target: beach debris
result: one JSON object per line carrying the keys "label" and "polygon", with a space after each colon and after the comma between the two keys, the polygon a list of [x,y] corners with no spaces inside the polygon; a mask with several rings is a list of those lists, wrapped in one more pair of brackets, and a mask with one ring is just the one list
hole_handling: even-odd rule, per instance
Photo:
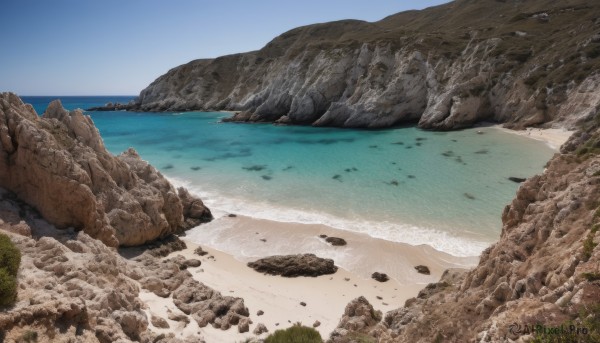
{"label": "beach debris", "polygon": [[512,181],[516,183],[521,183],[527,180],[525,179],[527,178],[522,178],[516,177],[510,176],[512,177],[508,177],[508,180]]}
{"label": "beach debris", "polygon": [[475,196],[469,193],[465,193],[463,194],[467,199],[474,200],[475,198]]}
{"label": "beach debris", "polygon": [[277,275],[285,277],[310,276],[314,277],[327,274],[334,274],[338,269],[334,264],[334,260],[321,258],[313,254],[298,254],[296,255],[277,255],[264,258],[248,263],[248,267],[252,268],[258,272],[273,275]]}
{"label": "beach debris", "polygon": [[261,171],[267,168],[267,166],[265,165],[251,165],[253,166],[246,167],[242,167],[242,169],[249,171]]}
{"label": "beach debris", "polygon": [[389,280],[389,278],[386,273],[375,272],[370,276],[374,279],[379,282],[385,282]]}
{"label": "beach debris", "polygon": [[313,323],[312,327],[313,326],[315,328],[320,326],[321,324],[321,322],[317,320]]}
{"label": "beach debris", "polygon": [[481,135],[485,133],[484,132],[480,130],[477,130],[477,134]]}
{"label": "beach debris", "polygon": [[333,246],[345,246],[347,243],[344,239],[336,237],[327,237],[325,240],[326,242],[331,244]]}
{"label": "beach debris", "polygon": [[200,247],[197,247],[194,251],[194,253],[200,256],[204,256],[208,254],[209,253],[205,251],[201,248],[203,247],[198,246]]}
{"label": "beach debris", "polygon": [[422,274],[429,275],[430,275],[430,271],[428,267],[424,265],[419,265],[414,267],[417,272]]}
{"label": "beach debris", "polygon": [[258,323],[253,331],[253,334],[258,335],[262,335],[260,334],[264,333],[268,332],[268,330],[264,323]]}

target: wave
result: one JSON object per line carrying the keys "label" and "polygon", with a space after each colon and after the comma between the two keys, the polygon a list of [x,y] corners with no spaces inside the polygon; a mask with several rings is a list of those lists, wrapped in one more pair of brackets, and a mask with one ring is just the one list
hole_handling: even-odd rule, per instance
{"label": "wave", "polygon": [[172,177],[166,177],[176,187],[184,186],[193,194],[201,198],[206,205],[210,208],[216,218],[232,213],[254,218],[286,223],[321,224],[337,229],[365,234],[375,238],[414,245],[428,245],[437,250],[459,257],[468,257],[477,256],[490,245],[491,241],[482,241],[455,235],[449,232],[437,229],[406,224],[383,221],[353,220],[337,217],[327,213],[300,210],[236,198],[228,198],[215,193],[202,190],[190,181]]}

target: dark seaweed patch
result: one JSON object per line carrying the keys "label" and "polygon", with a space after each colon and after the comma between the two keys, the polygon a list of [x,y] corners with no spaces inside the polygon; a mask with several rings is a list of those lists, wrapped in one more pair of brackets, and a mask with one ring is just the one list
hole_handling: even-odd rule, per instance
{"label": "dark seaweed patch", "polygon": [[293,168],[293,166],[289,165],[291,166],[288,166],[282,169],[282,171],[287,171]]}
{"label": "dark seaweed patch", "polygon": [[192,170],[197,171],[203,168],[200,168],[202,167],[197,166],[193,166],[189,168]]}
{"label": "dark seaweed patch", "polygon": [[407,175],[407,178],[413,179],[417,177],[414,175]]}
{"label": "dark seaweed patch", "polygon": [[454,152],[450,150],[444,152],[440,155],[447,157],[452,157],[454,154]]}
{"label": "dark seaweed patch", "polygon": [[247,157],[252,155],[253,154],[249,151],[242,151],[244,152],[236,153],[227,153],[211,157],[206,158],[202,159],[206,161],[210,161],[223,160],[233,158]]}
{"label": "dark seaweed patch", "polygon": [[174,167],[172,164],[168,164],[164,166],[161,168],[165,170],[171,169],[175,168]]}
{"label": "dark seaweed patch", "polygon": [[261,178],[265,180],[271,180],[272,178],[271,176],[267,175],[262,175]]}
{"label": "dark seaweed patch", "polygon": [[332,179],[342,182],[341,177],[341,175],[337,174],[333,176]]}
{"label": "dark seaweed patch", "polygon": [[481,149],[483,150],[479,150],[473,153],[477,154],[486,154],[490,151],[487,149]]}
{"label": "dark seaweed patch", "polygon": [[396,142],[390,144],[400,145],[404,145],[404,142],[400,141]]}
{"label": "dark seaweed patch", "polygon": [[422,137],[418,137],[414,139],[417,141],[423,141],[428,139],[423,137]]}
{"label": "dark seaweed patch", "polygon": [[420,146],[423,144],[420,142],[415,143],[416,146]]}
{"label": "dark seaweed patch", "polygon": [[475,199],[475,196],[469,193],[465,193],[462,195],[468,199],[473,200]]}
{"label": "dark seaweed patch", "polygon": [[399,184],[400,183],[396,180],[393,180],[389,182],[384,182],[389,185],[398,186]]}
{"label": "dark seaweed patch", "polygon": [[368,147],[373,149],[374,148],[378,148],[378,145],[371,145]]}
{"label": "dark seaweed patch", "polygon": [[261,171],[267,168],[267,166],[265,165],[251,165],[253,166],[246,167],[242,167],[242,169],[244,169],[248,171]]}
{"label": "dark seaweed patch", "polygon": [[413,146],[409,145],[404,148],[408,149],[412,149],[412,147]]}

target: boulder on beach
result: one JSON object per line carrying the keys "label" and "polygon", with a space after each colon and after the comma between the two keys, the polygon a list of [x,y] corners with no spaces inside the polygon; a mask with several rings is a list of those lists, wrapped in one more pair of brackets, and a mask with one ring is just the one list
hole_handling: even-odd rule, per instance
{"label": "boulder on beach", "polygon": [[417,272],[422,274],[429,275],[430,275],[430,271],[428,267],[424,265],[419,265],[414,267]]}
{"label": "boulder on beach", "polygon": [[386,273],[374,272],[371,277],[377,281],[381,282],[385,282],[389,280],[389,278]]}
{"label": "boulder on beach", "polygon": [[336,237],[328,237],[324,240],[328,243],[329,243],[334,246],[345,246],[347,243],[344,239]]}
{"label": "boulder on beach", "polygon": [[326,259],[318,257],[313,254],[300,254],[296,255],[280,255],[263,258],[253,262],[249,262],[247,265],[257,271],[262,273],[287,277],[309,276],[314,277],[322,275],[335,273],[337,269],[332,259]]}

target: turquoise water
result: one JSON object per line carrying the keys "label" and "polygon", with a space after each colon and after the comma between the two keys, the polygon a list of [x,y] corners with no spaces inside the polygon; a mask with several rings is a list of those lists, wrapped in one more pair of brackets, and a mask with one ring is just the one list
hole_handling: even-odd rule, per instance
{"label": "turquoise water", "polygon": [[540,172],[554,152],[543,143],[491,128],[484,128],[450,132],[429,132],[410,127],[381,130],[357,130],[252,124],[219,123],[226,113],[161,113],[97,112],[91,114],[109,150],[117,154],[132,146],[147,160],[178,184],[183,184],[199,194],[217,216],[232,212],[260,218],[289,222],[320,223],[340,229],[362,232],[375,237],[412,244],[428,244],[439,250],[459,256],[475,256],[498,237],[501,227],[500,216],[505,205],[511,201],[519,185],[506,179],[510,176],[528,177]]}

